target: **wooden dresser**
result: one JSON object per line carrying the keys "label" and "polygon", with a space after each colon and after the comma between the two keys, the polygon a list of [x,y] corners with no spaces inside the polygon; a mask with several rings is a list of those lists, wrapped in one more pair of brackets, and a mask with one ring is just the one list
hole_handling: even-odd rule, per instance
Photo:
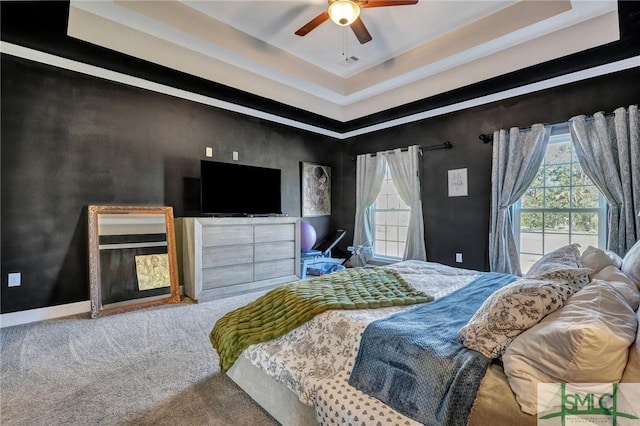
{"label": "wooden dresser", "polygon": [[281,283],[298,280],[300,273],[300,242],[299,217],[267,217],[215,218],[187,217],[176,219],[176,233],[179,269],[185,295],[200,302],[273,287]]}

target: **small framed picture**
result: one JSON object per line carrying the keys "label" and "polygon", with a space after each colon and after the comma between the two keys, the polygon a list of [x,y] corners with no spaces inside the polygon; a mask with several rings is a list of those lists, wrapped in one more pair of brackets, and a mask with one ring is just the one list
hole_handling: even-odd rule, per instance
{"label": "small framed picture", "polygon": [[301,213],[302,217],[324,216],[331,214],[331,167],[305,162],[301,162]]}
{"label": "small framed picture", "polygon": [[138,286],[138,291],[149,290],[165,287],[170,287],[170,277],[168,257],[167,253],[162,254],[138,255],[134,256]]}
{"label": "small framed picture", "polygon": [[467,173],[467,168],[463,168],[459,169],[448,170],[448,197],[468,196]]}

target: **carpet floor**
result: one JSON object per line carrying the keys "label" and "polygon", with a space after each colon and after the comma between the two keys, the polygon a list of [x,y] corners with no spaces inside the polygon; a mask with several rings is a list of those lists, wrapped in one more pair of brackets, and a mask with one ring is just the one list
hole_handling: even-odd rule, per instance
{"label": "carpet floor", "polygon": [[217,354],[209,341],[208,335],[217,319],[229,311],[247,303],[262,294],[255,293],[199,304],[177,304],[90,319],[88,314],[9,327],[1,329],[0,423],[4,426],[13,425],[244,425],[250,426],[278,424],[225,375],[220,373]]}

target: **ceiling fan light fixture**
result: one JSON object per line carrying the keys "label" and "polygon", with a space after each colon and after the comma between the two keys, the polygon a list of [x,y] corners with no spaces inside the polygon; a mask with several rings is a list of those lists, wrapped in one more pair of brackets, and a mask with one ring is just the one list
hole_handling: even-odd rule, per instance
{"label": "ceiling fan light fixture", "polygon": [[349,26],[360,16],[360,6],[351,0],[334,0],[329,6],[328,13],[331,20],[338,25],[343,26]]}

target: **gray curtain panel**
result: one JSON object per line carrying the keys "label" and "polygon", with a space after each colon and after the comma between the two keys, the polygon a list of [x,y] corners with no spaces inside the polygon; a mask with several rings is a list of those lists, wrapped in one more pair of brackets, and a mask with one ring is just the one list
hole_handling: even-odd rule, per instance
{"label": "gray curtain panel", "polygon": [[[356,210],[354,228],[354,236],[353,247],[361,246],[372,247],[373,241],[373,234],[372,225],[369,220],[371,207],[380,192],[386,170],[386,160],[383,155],[372,156],[368,154],[362,154],[357,156],[356,185]],[[372,255],[362,252],[353,256],[350,261],[351,266],[364,266]]]}
{"label": "gray curtain panel", "polygon": [[403,152],[399,149],[394,150],[387,158],[390,173],[397,190],[400,197],[411,209],[406,245],[403,255],[403,260],[409,259],[426,261],[427,260],[424,236],[424,222],[420,187],[419,164],[420,148],[417,144],[409,147],[407,151]]}
{"label": "gray curtain panel", "polygon": [[591,119],[581,115],[570,119],[571,135],[579,161],[583,169],[606,198],[608,205],[608,235],[607,248],[622,256],[640,239],[640,219],[637,215],[640,211],[640,131],[638,105],[632,105],[627,109],[622,107],[615,110],[613,115],[606,116],[601,112],[595,113]]}
{"label": "gray curtain panel", "polygon": [[493,139],[492,176],[492,194],[491,203],[489,245],[490,271],[521,275],[521,271],[518,252],[513,234],[512,215],[512,206],[524,193],[528,189],[536,174],[544,157],[549,138],[550,132],[548,128],[541,124],[535,124],[529,129],[511,128],[509,132],[502,130],[495,131]]}
{"label": "gray curtain panel", "polygon": [[[403,259],[426,260],[426,248],[424,238],[424,227],[418,170],[419,162],[419,146],[415,145],[409,147],[407,151],[397,150],[379,152],[374,156],[367,154],[358,155],[357,159],[356,202],[356,213],[354,229],[354,247],[360,246],[373,247],[373,225],[370,220],[372,206],[381,190],[384,176],[388,165],[392,178],[400,197],[411,209],[411,213],[407,238]],[[372,254],[362,252],[353,256],[350,262],[352,266],[364,266]]]}

